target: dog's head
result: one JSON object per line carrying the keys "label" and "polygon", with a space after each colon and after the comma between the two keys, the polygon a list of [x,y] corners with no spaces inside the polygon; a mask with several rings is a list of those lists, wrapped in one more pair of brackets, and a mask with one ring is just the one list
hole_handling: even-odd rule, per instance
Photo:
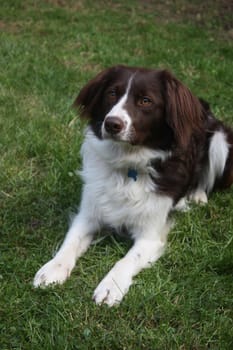
{"label": "dog's head", "polygon": [[167,149],[175,145],[185,147],[189,144],[192,134],[202,129],[203,107],[197,98],[178,80],[168,70],[154,70],[121,66],[116,66],[105,70],[98,75],[83,87],[73,105],[80,107],[81,116],[88,118],[95,135],[101,139],[109,139],[127,142],[133,145],[144,145],[152,148]]}

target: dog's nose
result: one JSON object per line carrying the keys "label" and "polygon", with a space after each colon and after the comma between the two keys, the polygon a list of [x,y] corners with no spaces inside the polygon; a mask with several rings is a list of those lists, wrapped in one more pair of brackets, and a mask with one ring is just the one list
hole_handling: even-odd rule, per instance
{"label": "dog's nose", "polygon": [[123,129],[124,125],[123,121],[118,117],[112,116],[111,117],[107,117],[104,124],[105,130],[109,133],[113,135],[118,134]]}

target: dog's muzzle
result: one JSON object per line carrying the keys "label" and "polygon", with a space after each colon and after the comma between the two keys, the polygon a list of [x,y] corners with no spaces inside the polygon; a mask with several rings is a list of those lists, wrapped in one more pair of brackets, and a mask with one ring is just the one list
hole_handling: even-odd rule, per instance
{"label": "dog's muzzle", "polygon": [[124,127],[125,127],[124,123],[121,118],[114,116],[110,116],[106,118],[104,124],[104,128],[107,133],[114,136],[115,135],[116,135],[123,131]]}

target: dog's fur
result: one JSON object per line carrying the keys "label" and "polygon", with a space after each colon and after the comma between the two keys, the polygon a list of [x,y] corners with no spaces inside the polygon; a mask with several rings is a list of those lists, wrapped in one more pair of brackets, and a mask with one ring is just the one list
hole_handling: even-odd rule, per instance
{"label": "dog's fur", "polygon": [[51,283],[63,283],[70,274],[77,259],[86,251],[92,240],[94,233],[104,225],[110,226],[117,230],[125,229],[134,240],[134,244],[125,257],[119,260],[94,291],[94,299],[97,304],[105,303],[111,306],[120,302],[132,283],[133,277],[141,270],[157,260],[163,252],[169,227],[168,215],[172,209],[185,207],[187,200],[206,203],[208,194],[213,190],[229,187],[233,181],[233,132],[214,117],[207,102],[197,98],[178,80],[169,71],[117,66],[103,71],[87,84],[80,92],[74,104],[79,107],[81,117],[88,119],[89,123],[82,148],[83,166],[81,173],[84,183],[79,214],[75,217],[64,242],[54,258],[42,267],[35,276],[34,286],[47,285]]}

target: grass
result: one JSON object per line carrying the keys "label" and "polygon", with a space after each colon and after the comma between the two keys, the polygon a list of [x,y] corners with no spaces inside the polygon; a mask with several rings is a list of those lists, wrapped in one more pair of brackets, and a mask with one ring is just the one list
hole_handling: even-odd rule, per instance
{"label": "grass", "polygon": [[1,0],[0,27],[1,31],[0,52],[0,185],[0,350],[83,349],[166,349],[204,349],[229,350],[233,348],[233,264],[233,218],[233,189],[226,192],[213,194],[207,207],[194,207],[190,212],[176,216],[177,223],[171,234],[165,255],[150,269],[146,270],[139,275],[121,305],[112,309],[96,306],[91,299],[94,288],[109,269],[129,248],[130,242],[114,237],[108,237],[91,247],[87,254],[80,260],[70,279],[64,285],[42,290],[32,288],[32,279],[38,268],[49,259],[61,242],[67,229],[70,213],[76,211],[80,196],[81,182],[74,172],[80,165],[79,152],[83,127],[70,107],[79,90],[87,81],[104,67],[118,63],[151,67],[168,67],[198,95],[210,101],[217,116],[233,125],[232,95],[233,91],[233,47],[230,31],[231,15],[226,1],[208,2],[195,1],[191,3],[184,0],[159,2],[125,0],[116,2],[98,1],[65,1]]}

